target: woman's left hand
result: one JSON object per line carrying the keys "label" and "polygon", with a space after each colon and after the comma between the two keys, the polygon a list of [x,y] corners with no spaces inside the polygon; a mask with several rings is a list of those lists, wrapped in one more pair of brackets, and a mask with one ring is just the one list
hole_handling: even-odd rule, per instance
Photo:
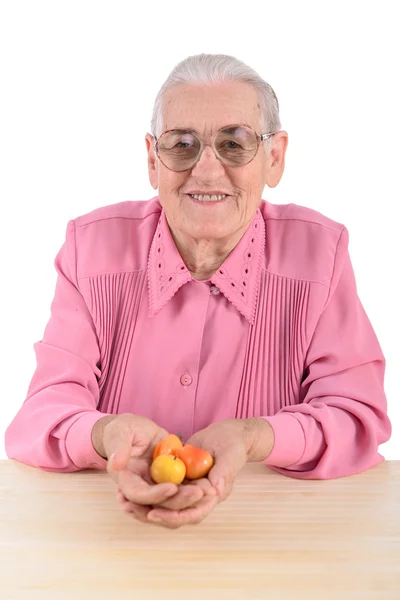
{"label": "woman's left hand", "polygon": [[[197,432],[188,439],[186,443],[203,448],[209,452],[214,458],[214,464],[207,477],[178,486],[178,492],[162,504],[151,507],[141,506],[125,501],[125,512],[132,512],[137,519],[144,522],[151,522],[169,528],[177,528],[183,525],[200,523],[214,508],[218,503],[224,501],[231,493],[236,476],[248,461],[260,461],[267,457],[272,450],[274,438],[272,427],[263,419],[253,418],[249,419],[230,419],[213,423],[204,429]],[[117,495],[119,500],[123,505],[125,500]]]}

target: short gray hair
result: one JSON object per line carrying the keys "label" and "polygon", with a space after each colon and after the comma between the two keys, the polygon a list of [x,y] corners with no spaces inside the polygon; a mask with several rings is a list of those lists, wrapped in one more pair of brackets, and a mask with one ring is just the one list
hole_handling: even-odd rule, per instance
{"label": "short gray hair", "polygon": [[[259,76],[257,72],[249,66],[232,56],[221,54],[206,54],[205,53],[187,57],[175,66],[157,94],[154,105],[151,122],[151,134],[157,138],[161,134],[163,125],[162,120],[162,105],[165,92],[175,85],[185,84],[214,83],[219,83],[230,80],[246,82],[254,86],[259,96],[261,133],[275,132],[281,130],[281,124],[279,116],[279,105],[277,97],[271,86]],[[265,144],[265,150],[268,151],[273,138],[268,138]]]}

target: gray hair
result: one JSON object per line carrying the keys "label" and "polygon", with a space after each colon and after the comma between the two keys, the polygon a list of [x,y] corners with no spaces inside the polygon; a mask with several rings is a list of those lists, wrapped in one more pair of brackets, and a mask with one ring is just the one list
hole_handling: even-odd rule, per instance
{"label": "gray hair", "polygon": [[[175,85],[206,83],[210,84],[219,83],[230,80],[246,82],[254,86],[259,96],[261,133],[277,132],[282,129],[279,114],[279,105],[277,97],[271,86],[259,76],[256,71],[241,61],[232,56],[221,54],[203,54],[190,56],[183,60],[175,66],[157,94],[154,105],[151,122],[151,134],[157,138],[161,134],[163,125],[162,120],[162,105],[165,92]],[[266,152],[269,150],[273,137],[267,139],[264,146]]]}

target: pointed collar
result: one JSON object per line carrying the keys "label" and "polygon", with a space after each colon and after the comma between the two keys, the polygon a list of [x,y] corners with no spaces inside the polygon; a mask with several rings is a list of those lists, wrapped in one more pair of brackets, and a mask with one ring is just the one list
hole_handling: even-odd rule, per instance
{"label": "pointed collar", "polygon": [[[255,216],[239,242],[219,268],[212,276],[210,280],[251,324],[254,324],[259,287],[261,268],[264,260],[265,238],[265,224],[260,209],[257,209]],[[148,267],[149,311],[151,316],[157,314],[184,284],[194,279],[183,261],[172,236],[166,217],[164,209],[162,209],[158,224],[153,239],[149,254]]]}

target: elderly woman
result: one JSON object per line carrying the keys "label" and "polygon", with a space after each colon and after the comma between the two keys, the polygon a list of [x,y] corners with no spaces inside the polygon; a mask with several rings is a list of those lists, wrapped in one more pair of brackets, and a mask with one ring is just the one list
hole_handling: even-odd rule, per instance
{"label": "elderly woman", "polygon": [[[274,188],[282,177],[289,134],[281,129],[277,97],[271,87],[252,69],[231,56],[201,54],[182,61],[173,70],[156,97],[152,121],[152,134],[145,135],[150,183],[159,194],[147,201],[128,201],[99,208],[68,222],[65,241],[54,261],[58,276],[50,317],[41,341],[34,344],[37,364],[26,399],[6,433],[7,456],[45,470],[68,472],[91,468],[106,469],[117,484],[117,497],[124,509],[138,519],[171,528],[201,521],[231,490],[235,477],[247,461],[258,461],[287,476],[304,479],[338,478],[368,469],[384,460],[377,448],[392,435],[384,389],[385,360],[378,341],[357,294],[355,278],[349,254],[347,228],[322,214],[297,204],[275,205],[261,198],[266,184]],[[208,450],[215,459],[208,477],[177,486],[171,483],[153,484],[149,474],[153,448],[166,434],[181,432],[184,441]]]}

